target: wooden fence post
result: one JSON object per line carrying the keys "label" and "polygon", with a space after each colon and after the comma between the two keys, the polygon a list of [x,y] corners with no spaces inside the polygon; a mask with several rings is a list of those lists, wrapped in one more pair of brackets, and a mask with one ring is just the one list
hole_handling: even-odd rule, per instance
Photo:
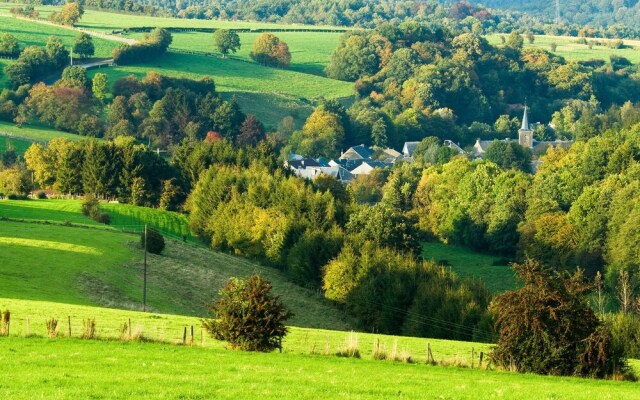
{"label": "wooden fence post", "polygon": [[484,353],[482,352],[480,352],[479,361],[479,366],[480,370],[482,368],[483,360]]}
{"label": "wooden fence post", "polygon": [[185,325],[183,335],[183,344],[186,344],[187,331],[187,327]]}
{"label": "wooden fence post", "polygon": [[190,328],[190,345],[193,346],[194,340],[194,329],[193,324]]}
{"label": "wooden fence post", "polygon": [[68,337],[71,337],[71,319],[69,315],[68,317],[68,329],[67,334],[68,332]]}
{"label": "wooden fence post", "polygon": [[475,356],[474,348],[472,346],[471,351],[471,369],[473,369],[474,368]]}
{"label": "wooden fence post", "polygon": [[28,316],[26,319],[26,335],[27,337],[30,336],[30,319]]}

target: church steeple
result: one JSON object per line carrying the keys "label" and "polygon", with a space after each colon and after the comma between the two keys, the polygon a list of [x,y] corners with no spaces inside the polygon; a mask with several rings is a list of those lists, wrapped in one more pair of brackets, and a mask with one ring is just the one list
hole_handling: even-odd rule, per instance
{"label": "church steeple", "polygon": [[526,105],[525,105],[521,128],[518,132],[519,140],[520,145],[526,148],[533,148],[533,133],[530,127],[528,119],[528,109]]}
{"label": "church steeple", "polygon": [[522,120],[521,130],[530,130],[529,126],[528,115],[528,109],[526,105],[525,104],[524,112]]}

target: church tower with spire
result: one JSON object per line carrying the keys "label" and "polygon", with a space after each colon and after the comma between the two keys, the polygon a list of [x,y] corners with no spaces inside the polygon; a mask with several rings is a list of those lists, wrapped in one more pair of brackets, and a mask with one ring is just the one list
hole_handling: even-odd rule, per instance
{"label": "church tower with spire", "polygon": [[522,123],[521,127],[518,132],[519,138],[519,144],[526,148],[533,148],[533,132],[530,128],[528,118],[528,109],[525,104],[523,119],[522,117]]}

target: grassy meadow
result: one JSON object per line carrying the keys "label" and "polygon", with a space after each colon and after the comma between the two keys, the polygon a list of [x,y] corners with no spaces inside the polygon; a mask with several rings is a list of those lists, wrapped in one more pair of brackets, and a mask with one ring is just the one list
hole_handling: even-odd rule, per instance
{"label": "grassy meadow", "polygon": [[[102,208],[111,216],[114,227],[100,225],[80,214],[80,201],[50,200],[10,201],[0,201],[0,218],[32,221],[34,223],[0,221],[0,296],[29,300],[46,300],[56,302],[142,310],[143,254],[138,235],[122,233],[118,230],[141,230],[140,224],[147,223],[169,233],[173,229],[186,229],[186,220],[173,213],[116,204],[101,204]],[[148,254],[148,308],[159,312],[188,315],[203,315],[205,307],[232,276],[245,276],[257,272],[272,282],[275,291],[296,315],[291,322],[296,325],[322,328],[347,329],[353,326],[352,322],[324,300],[321,295],[293,284],[277,270],[260,266],[245,259],[211,251],[201,246],[183,243],[181,237],[176,240],[167,240],[167,246],[162,256]],[[78,226],[71,227],[60,225],[64,220]],[[50,270],[56,270],[55,279],[50,280]],[[169,238],[177,236],[164,234]]]}
{"label": "grassy meadow", "polygon": [[[337,46],[342,33],[290,32],[278,32],[273,33],[288,44],[291,55],[290,70],[308,74],[324,76],[324,69],[329,63],[333,52]],[[195,32],[172,32],[173,40],[170,48],[184,50],[213,53],[218,53],[214,47],[211,33]],[[239,36],[241,41],[241,47],[238,52],[230,54],[230,58],[253,62],[250,56],[253,44],[260,33],[250,33],[240,32]],[[144,34],[134,34],[129,37],[141,38]]]}
{"label": "grassy meadow", "polygon": [[10,122],[0,121],[0,141],[2,137],[17,138],[32,141],[45,142],[55,137],[63,137],[73,141],[82,139],[82,137],[78,135],[60,131],[47,127],[35,125],[24,125],[20,127]]}
{"label": "grassy meadow", "polygon": [[[609,62],[610,55],[615,55],[627,58],[633,63],[636,64],[640,62],[640,41],[634,40],[624,40],[625,47],[621,49],[611,49],[605,45],[599,46],[594,46],[590,50],[587,44],[577,44],[578,37],[535,35],[534,43],[530,44],[525,38],[524,47],[537,47],[551,52],[551,44],[556,42],[557,46],[555,54],[565,57],[568,60],[582,61],[594,59],[600,59]],[[499,33],[485,36],[491,44],[501,46],[501,41]],[[592,40],[600,41],[605,43],[609,41],[608,39],[591,39],[587,38],[587,41]]]}
{"label": "grassy meadow", "polygon": [[[252,29],[317,29],[317,26],[298,24],[283,24],[249,21],[206,20],[190,19],[156,17],[98,10],[86,9],[81,21],[75,26],[97,31],[110,32],[132,27],[172,27],[195,28]],[[51,12],[60,10],[61,6],[46,6],[38,5],[34,7],[40,12],[40,17],[45,19]],[[0,13],[10,16],[10,9],[17,5],[13,3],[0,3]],[[320,28],[339,30],[347,30],[343,27],[336,27],[324,26]]]}
{"label": "grassy meadow", "polygon": [[449,266],[451,270],[463,278],[470,279],[478,279],[483,281],[488,289],[493,293],[497,293],[516,288],[517,282],[513,270],[499,257],[480,253],[461,247],[432,242],[422,244],[422,255],[425,260],[433,260],[439,263]]}
{"label": "grassy meadow", "polygon": [[2,339],[5,343],[0,349],[0,361],[4,367],[0,396],[14,399],[49,398],[90,398],[235,399],[283,399],[351,398],[355,399],[384,398],[487,399],[491,398],[576,400],[613,399],[640,399],[637,383],[550,377],[451,367],[438,367],[421,364],[409,364],[386,361],[362,360],[319,355],[280,353],[271,354],[236,352],[227,350],[149,343],[33,338],[28,339],[11,337]]}
{"label": "grassy meadow", "polygon": [[[0,24],[2,33],[8,33],[14,36],[18,41],[22,48],[33,45],[40,46],[44,46],[50,36],[54,36],[60,38],[65,45],[69,48],[73,45],[75,39],[79,33],[65,28],[41,24],[36,24],[32,22],[19,19],[9,16],[4,16],[0,15]],[[94,57],[111,57],[113,49],[119,46],[117,42],[94,37],[93,41],[95,48],[95,53]]]}
{"label": "grassy meadow", "polygon": [[9,137],[4,137],[0,134],[0,153],[5,151],[12,146],[18,154],[24,154],[29,147],[30,147],[33,142],[24,139]]}

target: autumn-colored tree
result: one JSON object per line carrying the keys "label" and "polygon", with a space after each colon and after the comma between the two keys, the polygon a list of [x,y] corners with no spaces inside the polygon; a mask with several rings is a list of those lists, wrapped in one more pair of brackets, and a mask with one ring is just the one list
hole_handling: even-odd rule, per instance
{"label": "autumn-colored tree", "polygon": [[524,264],[513,265],[524,286],[519,289],[506,292],[496,297],[489,308],[495,317],[496,329],[499,334],[498,344],[491,357],[497,364],[507,368],[514,368],[520,372],[560,375],[575,375],[600,378],[610,377],[615,374],[627,372],[627,364],[620,351],[614,345],[611,333],[599,320],[587,302],[587,296],[592,287],[585,283],[580,270],[572,275],[556,273],[544,268],[534,260],[527,260]]}
{"label": "autumn-colored tree", "polygon": [[265,135],[265,128],[255,115],[249,114],[245,120],[240,128],[240,132],[236,139],[236,144],[242,147],[251,146],[255,146],[259,142],[264,139]]}
{"label": "autumn-colored tree", "polygon": [[50,14],[49,19],[57,23],[64,25],[72,26],[76,24],[80,19],[84,13],[84,9],[80,3],[76,2],[70,2],[65,5],[62,8],[59,12],[55,12]]}
{"label": "autumn-colored tree", "polygon": [[274,67],[287,68],[291,61],[291,56],[287,44],[271,33],[262,33],[255,41],[250,55],[252,59],[261,64]]}

